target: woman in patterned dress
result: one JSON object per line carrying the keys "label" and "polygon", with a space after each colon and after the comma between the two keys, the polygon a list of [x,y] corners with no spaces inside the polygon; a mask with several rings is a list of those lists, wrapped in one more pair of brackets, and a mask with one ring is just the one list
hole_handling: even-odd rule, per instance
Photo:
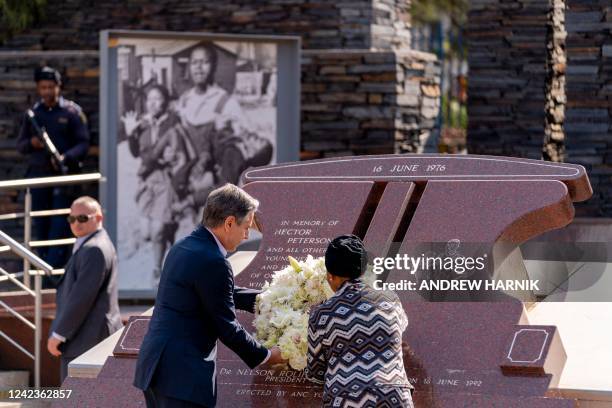
{"label": "woman in patterned dress", "polygon": [[368,286],[360,279],[367,264],[367,254],[361,240],[353,235],[344,235],[334,239],[328,246],[325,257],[328,281],[335,294],[329,300],[311,310],[308,334],[308,363],[305,375],[312,381],[324,384],[323,407],[393,407],[412,407],[411,387],[405,372],[402,349],[402,334],[408,323],[403,307],[395,294],[376,290]]}

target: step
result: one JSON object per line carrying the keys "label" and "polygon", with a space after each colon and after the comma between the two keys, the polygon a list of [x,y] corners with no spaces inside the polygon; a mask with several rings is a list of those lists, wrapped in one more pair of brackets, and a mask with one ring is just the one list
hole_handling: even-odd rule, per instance
{"label": "step", "polygon": [[22,370],[14,370],[12,371],[0,371],[0,389],[14,388],[21,387],[29,387],[29,372]]}
{"label": "step", "polygon": [[53,401],[39,400],[31,400],[33,401],[13,402],[0,402],[0,408],[50,408]]}

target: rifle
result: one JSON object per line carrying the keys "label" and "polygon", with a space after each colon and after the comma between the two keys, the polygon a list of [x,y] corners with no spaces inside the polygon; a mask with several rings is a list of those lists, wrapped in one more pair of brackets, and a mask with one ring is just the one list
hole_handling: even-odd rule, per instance
{"label": "rifle", "polygon": [[64,162],[60,154],[45,129],[40,127],[36,121],[34,112],[29,108],[26,113],[28,118],[34,129],[36,133],[38,138],[42,140],[46,149],[51,155],[51,161],[53,166],[55,170],[59,171],[63,175],[68,174],[69,168]]}

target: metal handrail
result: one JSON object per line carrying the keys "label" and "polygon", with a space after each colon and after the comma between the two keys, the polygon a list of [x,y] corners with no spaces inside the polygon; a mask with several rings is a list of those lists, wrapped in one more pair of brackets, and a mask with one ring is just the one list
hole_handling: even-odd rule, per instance
{"label": "metal handrail", "polygon": [[[0,282],[8,281],[12,281],[11,277],[12,278],[14,278],[23,277],[24,273],[23,271],[19,271],[21,272],[2,274],[5,276],[0,276]],[[63,275],[66,269],[62,268],[52,269],[51,275]],[[34,276],[38,274],[46,275],[44,274],[47,274],[43,271],[37,270],[29,270],[28,272],[30,276]]]}
{"label": "metal handrail", "polygon": [[[19,350],[34,360],[34,377],[35,387],[40,387],[41,340],[42,330],[42,314],[41,275],[37,273],[34,276],[35,287],[33,291],[11,276],[1,268],[0,272],[9,278],[9,280],[16,284],[23,289],[30,295],[34,297],[35,302],[34,311],[34,354],[29,352],[1,330],[0,335]],[[2,231],[0,229],[0,242],[10,247],[12,251],[30,264],[40,269],[47,274],[51,274],[53,268],[23,245],[19,243]],[[1,306],[22,321],[29,321],[15,310],[2,301]],[[32,328],[31,323],[27,326]]]}
{"label": "metal handrail", "polygon": [[[53,216],[58,215],[65,215],[70,213],[70,209],[59,209],[55,210],[47,210],[31,211],[30,214],[33,217]],[[25,212],[16,212],[12,213],[0,214],[0,221],[16,219],[25,217]]]}
{"label": "metal handrail", "polygon": [[9,305],[2,301],[0,301],[0,307],[2,307],[5,309],[15,317],[32,329],[34,330],[36,329],[35,325],[14,309],[9,306]]}
{"label": "metal handrail", "polygon": [[71,245],[75,243],[76,242],[76,238],[62,238],[60,239],[56,239],[40,241],[30,241],[29,245],[31,248],[40,247],[54,246],[65,245]]}
{"label": "metal handrail", "polygon": [[0,181],[0,190],[7,189],[15,189],[38,188],[54,186],[78,184],[90,182],[102,181],[103,177],[100,173],[86,173],[88,174],[71,175],[61,176],[45,177]]}
{"label": "metal handrail", "polygon": [[35,292],[33,291],[18,280],[9,273],[4,270],[4,269],[0,268],[0,274],[4,275],[3,277],[7,279],[9,281],[13,283],[28,294],[32,296],[35,296]]}
{"label": "metal handrail", "polygon": [[[7,335],[4,332],[0,331],[0,336],[3,338],[27,356],[32,359],[36,362],[38,360],[35,355],[32,354],[19,344]],[[35,378],[35,384],[36,382],[36,376]]]}
{"label": "metal handrail", "polygon": [[[58,239],[39,241],[29,241],[29,248],[48,247],[53,246],[68,245],[72,245],[76,242],[76,238],[61,238],[63,239]],[[5,245],[0,247],[0,253],[9,251],[11,248]]]}
{"label": "metal handrail", "polygon": [[40,269],[50,272],[52,271],[53,267],[44,261],[36,255],[23,245],[18,242],[11,237],[3,231],[0,230],[0,241],[5,245],[9,246],[13,252],[14,252],[22,258],[27,260],[33,265]]}

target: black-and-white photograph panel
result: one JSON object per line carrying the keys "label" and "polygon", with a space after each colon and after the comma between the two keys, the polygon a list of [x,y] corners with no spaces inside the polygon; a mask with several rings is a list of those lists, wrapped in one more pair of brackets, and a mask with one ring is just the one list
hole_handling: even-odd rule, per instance
{"label": "black-and-white photograph panel", "polygon": [[210,191],[226,183],[239,184],[242,172],[251,167],[276,163],[278,144],[278,44],[274,42],[204,38],[159,38],[126,36],[116,38],[111,44],[116,53],[115,94],[116,112],[115,116],[116,198],[116,239],[120,276],[120,287],[125,290],[138,291],[155,289],[158,284],[165,255],[176,240],[190,233],[201,219],[201,210]]}

